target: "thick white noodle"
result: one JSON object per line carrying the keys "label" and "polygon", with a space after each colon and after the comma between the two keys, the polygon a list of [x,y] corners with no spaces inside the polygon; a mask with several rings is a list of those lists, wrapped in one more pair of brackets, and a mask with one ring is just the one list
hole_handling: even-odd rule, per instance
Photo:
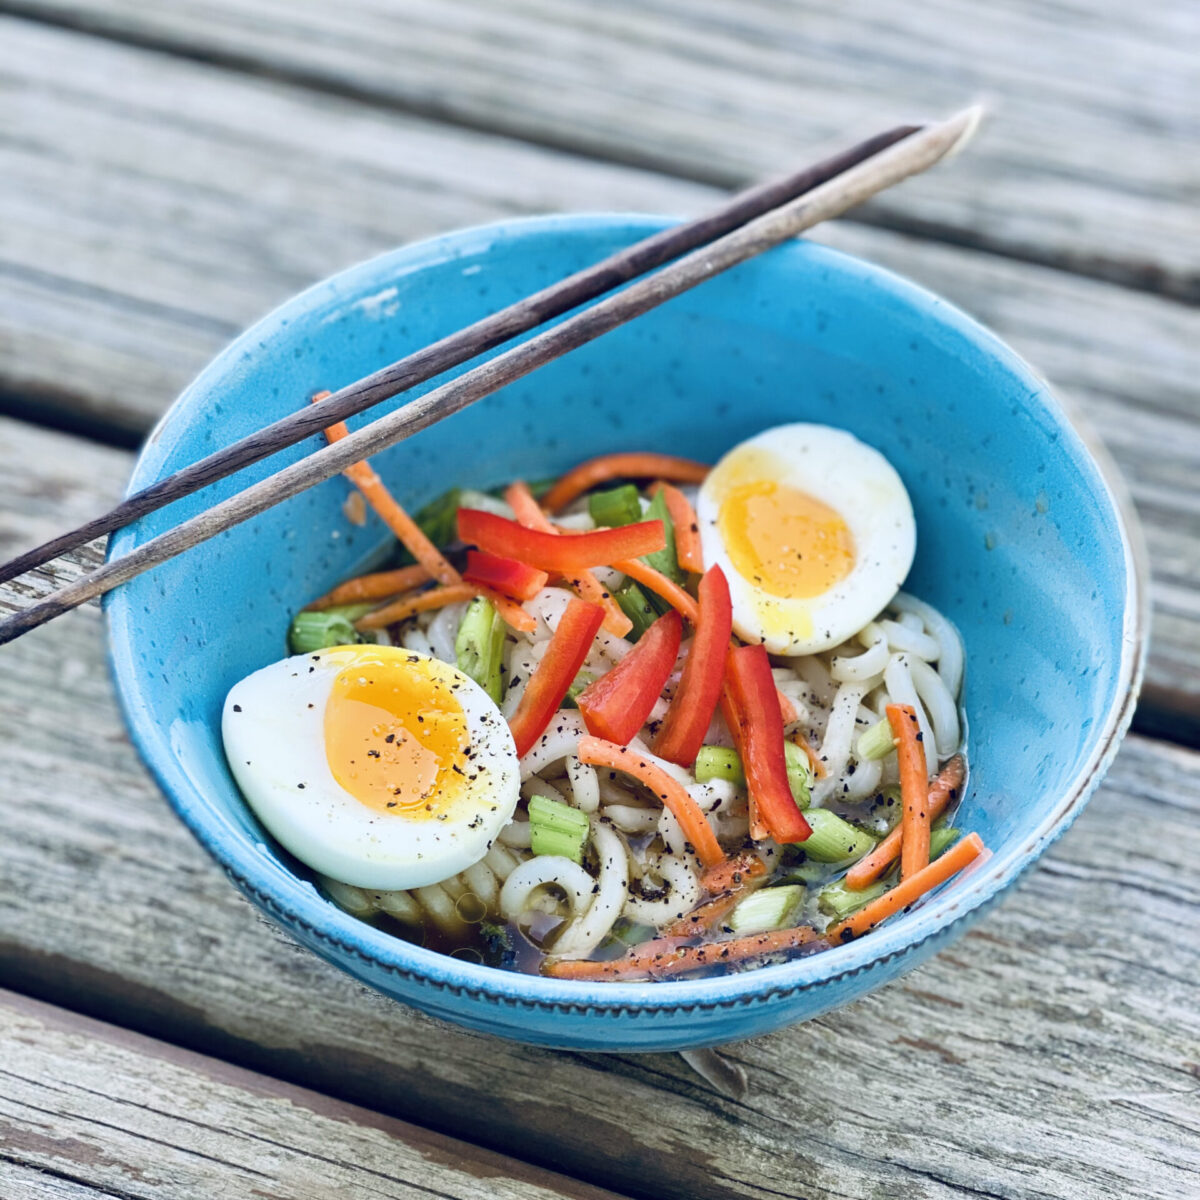
{"label": "thick white noodle", "polygon": [[904,592],[899,592],[893,599],[890,607],[899,613],[912,613],[921,618],[928,633],[937,640],[940,646],[939,671],[952,698],[958,701],[962,683],[964,659],[962,645],[957,632],[952,623],[933,607]]}
{"label": "thick white noodle", "polygon": [[370,894],[364,890],[321,875],[320,882],[322,887],[336,904],[350,914],[359,917],[365,917],[374,912],[376,907]]}
{"label": "thick white noodle", "polygon": [[899,614],[899,623],[903,625],[907,628],[919,632],[924,632],[925,628],[925,623],[919,616],[911,612],[904,612]]}
{"label": "thick white noodle", "polygon": [[592,845],[599,863],[599,870],[591,903],[584,914],[573,921],[554,943],[554,955],[584,957],[593,951],[610,931],[623,909],[628,892],[628,858],[623,840],[600,818],[593,817],[590,824]]}
{"label": "thick white noodle", "polygon": [[691,797],[706,814],[724,810],[734,803],[738,795],[738,787],[727,779],[713,779],[706,782],[689,784],[686,789]]}
{"label": "thick white noodle", "polygon": [[883,764],[877,760],[856,760],[854,773],[844,775],[842,781],[843,789],[833,798],[849,802],[860,801],[874,795],[878,791],[882,777]]}
{"label": "thick white noodle", "polygon": [[603,806],[603,814],[613,825],[624,833],[635,834],[647,834],[657,831],[661,813],[657,810],[636,805],[614,803]]}
{"label": "thick white noodle", "polygon": [[[885,672],[885,684],[893,704],[912,706],[915,710],[924,746],[936,748],[932,727],[913,683],[908,656],[904,654],[894,655]],[[927,767],[931,775],[937,770],[936,753],[932,754],[926,749]]]}
{"label": "thick white noodle", "polygon": [[406,924],[421,925],[421,909],[418,903],[408,891],[387,891],[374,894],[374,900],[381,911]]}
{"label": "thick white noodle", "polygon": [[446,892],[453,901],[460,899],[468,890],[468,885],[461,875],[452,875],[441,881],[436,885]]}
{"label": "thick white noodle", "polygon": [[559,711],[552,720],[546,731],[521,760],[520,771],[523,779],[542,772],[551,765],[575,754],[580,739],[587,732],[581,716],[577,711]]}
{"label": "thick white noodle", "polygon": [[863,685],[855,683],[844,683],[838,690],[832,706],[819,753],[827,773],[825,777],[817,781],[812,790],[812,801],[819,806],[827,797],[840,792],[841,778],[848,764],[855,734],[858,709],[864,693]]}
{"label": "thick white noodle", "polygon": [[923,661],[915,659],[910,662],[909,668],[916,691],[924,706],[934,730],[938,759],[946,758],[957,750],[960,742],[960,728],[957,707],[945,683],[938,672]]}
{"label": "thick white noodle", "polygon": [[530,822],[526,821],[520,821],[514,819],[500,831],[498,838],[504,845],[516,848],[529,848],[531,844]]}
{"label": "thick white noodle", "polygon": [[669,852],[674,855],[681,856],[686,853],[687,840],[677,819],[669,808],[663,807],[660,812],[657,828],[659,835]]}
{"label": "thick white noodle", "polygon": [[401,645],[406,649],[432,656],[436,656],[428,639],[422,631],[414,625],[405,628],[401,636]]}
{"label": "thick white noodle", "polygon": [[566,772],[570,783],[575,806],[585,813],[594,813],[598,810],[600,802],[599,783],[595,768],[588,764],[581,763],[576,756],[572,755],[566,759]]}
{"label": "thick white noodle", "polygon": [[888,644],[893,651],[905,652],[917,658],[929,661],[935,661],[940,656],[940,643],[934,638],[922,632],[916,631],[898,622],[885,619],[880,622],[880,627],[886,636]]}
{"label": "thick white noodle", "polygon": [[428,624],[426,634],[433,652],[436,657],[449,664],[455,664],[457,658],[455,650],[456,635],[466,609],[465,603],[444,606]]}
{"label": "thick white noodle", "polygon": [[575,916],[583,912],[591,900],[595,881],[582,867],[564,856],[543,855],[526,860],[509,874],[500,891],[500,910],[505,919],[517,924],[528,907],[535,892],[544,886],[553,885],[561,889],[565,895],[570,913]]}
{"label": "thick white noodle", "polygon": [[468,867],[461,875],[468,885],[469,891],[480,899],[489,914],[497,910],[499,891],[497,879],[483,860]]}
{"label": "thick white noodle", "polygon": [[598,784],[601,803],[605,805],[612,804],[629,804],[634,802],[634,793],[629,789],[622,786],[619,781],[623,777],[611,778],[612,772],[606,770],[598,773]]}
{"label": "thick white noodle", "polygon": [[465,934],[467,926],[458,913],[453,899],[437,883],[413,891],[414,895],[421,905],[427,915],[439,929],[448,936],[458,938]]}
{"label": "thick white noodle", "polygon": [[534,775],[523,781],[520,790],[521,797],[527,801],[533,796],[540,795],[548,799],[562,803],[566,803],[566,797],[555,785],[547,781],[540,776]]}
{"label": "thick white noodle", "polygon": [[491,846],[483,860],[492,871],[500,882],[504,882],[521,861],[521,857],[497,843]]}
{"label": "thick white noodle", "polygon": [[869,648],[862,653],[851,657],[838,655],[832,659],[830,670],[831,677],[841,683],[854,682],[863,682],[880,673],[886,668],[889,659],[888,640],[881,631]]}
{"label": "thick white noodle", "polygon": [[688,912],[696,906],[701,896],[700,885],[688,862],[684,858],[662,853],[647,861],[647,869],[660,877],[668,887],[664,896],[653,900],[631,895],[626,899],[625,914],[638,921],[655,926],[660,926]]}

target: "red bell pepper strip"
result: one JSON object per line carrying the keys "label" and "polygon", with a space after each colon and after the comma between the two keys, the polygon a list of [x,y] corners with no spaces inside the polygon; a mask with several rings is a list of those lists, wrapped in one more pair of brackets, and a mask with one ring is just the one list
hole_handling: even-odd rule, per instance
{"label": "red bell pepper strip", "polygon": [[726,577],[719,566],[714,565],[701,579],[698,589],[698,613],[692,645],[684,666],[680,684],[652,748],[658,756],[688,768],[693,764],[701,747],[722,691],[727,651],[731,634],[732,613],[730,594]]}
{"label": "red bell pepper strip", "polygon": [[677,611],[672,610],[654,622],[620,663],[585,688],[576,698],[576,703],[591,734],[623,746],[628,744],[645,723],[674,667],[682,636],[682,619]]}
{"label": "red bell pepper strip", "polygon": [[464,580],[491,587],[505,594],[521,600],[530,600],[547,585],[548,577],[546,573],[517,560],[500,557],[483,551],[467,550],[467,567],[463,574]]}
{"label": "red bell pepper strip", "polygon": [[566,575],[584,568],[609,565],[623,559],[634,558],[663,549],[667,545],[662,521],[646,521],[612,529],[598,530],[568,537],[524,527],[516,522],[489,512],[465,508],[458,510],[457,525],[460,540],[496,555],[517,560],[542,570]]}
{"label": "red bell pepper strip", "polygon": [[787,775],[783,724],[767,651],[761,644],[731,648],[726,659],[730,698],[736,717],[736,727],[732,730],[758,816],[774,840],[780,844],[802,842],[810,836],[811,829],[793,798]]}
{"label": "red bell pepper strip", "polygon": [[604,612],[601,607],[573,597],[564,612],[543,658],[530,678],[518,707],[509,722],[516,746],[518,757],[523,757],[539,739],[553,718],[585,660],[603,620]]}

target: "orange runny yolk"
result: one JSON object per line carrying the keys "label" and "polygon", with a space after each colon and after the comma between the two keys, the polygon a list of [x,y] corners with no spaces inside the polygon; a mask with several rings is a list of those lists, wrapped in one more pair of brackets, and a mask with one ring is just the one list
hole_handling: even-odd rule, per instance
{"label": "orange runny yolk", "polygon": [[758,479],[732,485],[722,498],[717,521],[722,540],[738,573],[772,596],[796,599],[822,595],[850,574],[855,562],[854,540],[842,517],[831,507],[798,489],[767,479]]}
{"label": "orange runny yolk", "polygon": [[324,717],[324,739],[328,764],[337,783],[366,806],[410,819],[444,819],[465,791],[469,738],[466,717],[449,678],[437,670],[439,664],[422,659],[384,662],[365,657],[342,669],[334,678]]}

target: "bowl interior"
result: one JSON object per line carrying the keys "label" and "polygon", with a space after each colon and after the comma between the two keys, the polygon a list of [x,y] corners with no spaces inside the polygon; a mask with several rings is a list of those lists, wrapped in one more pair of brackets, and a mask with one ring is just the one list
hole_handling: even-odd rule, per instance
{"label": "bowl interior", "polygon": [[[403,503],[416,506],[453,484],[492,485],[517,476],[540,479],[592,454],[615,448],[657,449],[713,461],[732,444],[764,427],[800,419],[842,426],[889,456],[915,502],[920,543],[907,588],[955,620],[965,639],[972,775],[960,825],[979,831],[996,855],[985,869],[997,885],[1067,814],[1058,808],[1111,731],[1132,675],[1127,634],[1133,579],[1120,516],[1094,464],[1036,377],[1000,343],[945,303],[873,266],[800,241],[737,268],[379,456],[376,464]],[[357,529],[342,514],[348,485],[335,478],[118,590],[108,606],[116,675],[135,738],[185,820],[218,857],[287,908],[302,909],[369,949],[497,987],[565,986],[542,980],[499,980],[496,972],[439,958],[352,922],[300,880],[243,803],[225,766],[219,735],[221,701],[233,682],[284,653],[284,631],[294,610],[371,560],[388,539],[375,519]],[[318,388],[336,388],[661,226],[658,218],[551,218],[468,231],[372,260],[306,292],[251,330],[203,374],[162,421],[138,463],[132,486],[140,487],[300,406]],[[775,971],[801,968],[819,977],[826,961],[917,935],[919,922],[940,919],[934,902],[855,947],[727,981],[749,992]],[[148,518],[113,541],[116,554],[237,489],[229,481]],[[255,479],[315,448],[314,440],[248,472]]]}

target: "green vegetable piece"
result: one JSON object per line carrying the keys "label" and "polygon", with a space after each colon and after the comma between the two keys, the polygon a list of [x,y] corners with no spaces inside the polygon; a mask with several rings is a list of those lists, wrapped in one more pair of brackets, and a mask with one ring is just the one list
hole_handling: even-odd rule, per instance
{"label": "green vegetable piece", "polygon": [[[321,611],[297,613],[289,627],[288,640],[289,650],[294,654],[312,653],[319,650],[336,646],[361,643],[363,639],[355,630],[352,620],[343,609],[331,609]],[[362,616],[361,606],[346,606],[346,610],[359,610],[357,615]]]}
{"label": "green vegetable piece", "polygon": [[609,934],[602,940],[591,957],[599,961],[610,961],[621,957],[631,948],[650,940],[656,936],[657,930],[652,926],[632,921],[623,917],[617,920]]}
{"label": "green vegetable piece", "polygon": [[790,927],[806,895],[806,888],[798,883],[788,885],[759,889],[738,903],[724,923],[734,934],[747,935]]}
{"label": "green vegetable piece", "polygon": [[857,744],[858,758],[865,760],[881,760],[895,751],[894,737],[889,721],[885,719],[878,722],[859,736]]}
{"label": "green vegetable piece", "polygon": [[535,855],[558,855],[569,858],[576,863],[582,863],[582,852],[587,836],[589,824],[587,815],[567,804],[541,796],[536,795],[530,798],[528,805],[532,850]]}
{"label": "green vegetable piece", "polygon": [[818,906],[821,912],[839,921],[846,918],[886,892],[890,886],[881,880],[860,891],[852,891],[846,887],[844,880],[838,880],[822,889],[818,896]]}
{"label": "green vegetable piece", "polygon": [[612,489],[591,494],[588,498],[588,509],[591,517],[597,526],[610,527],[620,527],[642,519],[642,510],[640,498],[637,488],[630,483]]}
{"label": "green vegetable piece", "polygon": [[[743,767],[737,751],[726,747],[703,746],[698,754],[694,769],[697,781],[702,783],[715,779],[725,779],[740,787],[746,784]],[[801,809],[806,809],[810,801],[810,773],[807,757],[801,748],[786,740],[784,746],[788,777],[794,799]]]}
{"label": "green vegetable piece", "polygon": [[961,835],[961,830],[945,825],[935,824],[931,831],[929,855],[931,861],[937,858],[949,848]]}
{"label": "green vegetable piece", "polygon": [[482,687],[495,703],[499,704],[503,694],[502,672],[505,637],[505,626],[491,601],[484,597],[476,597],[470,601],[460,624],[455,643],[456,664],[459,670],[466,674]]}
{"label": "green vegetable piece", "polygon": [[[664,495],[660,492],[653,497],[648,510],[639,519],[647,521],[659,520],[663,522],[666,544],[662,550],[643,556],[642,561],[677,583],[685,583],[686,575],[678,565],[674,527],[667,508]],[[659,600],[664,604],[668,602]]]}
{"label": "green vegetable piece", "polygon": [[746,781],[741,760],[736,750],[729,748],[712,745],[701,746],[694,767],[694,773],[697,781],[702,783],[717,779],[725,779],[739,786],[745,786]]}
{"label": "green vegetable piece", "polygon": [[577,707],[575,702],[579,694],[594,681],[594,676],[585,671],[580,671],[568,689],[562,707],[571,708]]}
{"label": "green vegetable piece", "polygon": [[627,636],[627,640],[636,643],[655,621],[659,614],[651,605],[642,589],[632,580],[627,580],[612,593],[620,608],[633,623],[633,627]]}
{"label": "green vegetable piece", "polygon": [[830,811],[823,809],[815,809],[805,813],[812,830],[810,837],[798,844],[809,859],[819,862],[839,862],[846,859],[859,859],[873,849],[876,843],[870,835]]}

